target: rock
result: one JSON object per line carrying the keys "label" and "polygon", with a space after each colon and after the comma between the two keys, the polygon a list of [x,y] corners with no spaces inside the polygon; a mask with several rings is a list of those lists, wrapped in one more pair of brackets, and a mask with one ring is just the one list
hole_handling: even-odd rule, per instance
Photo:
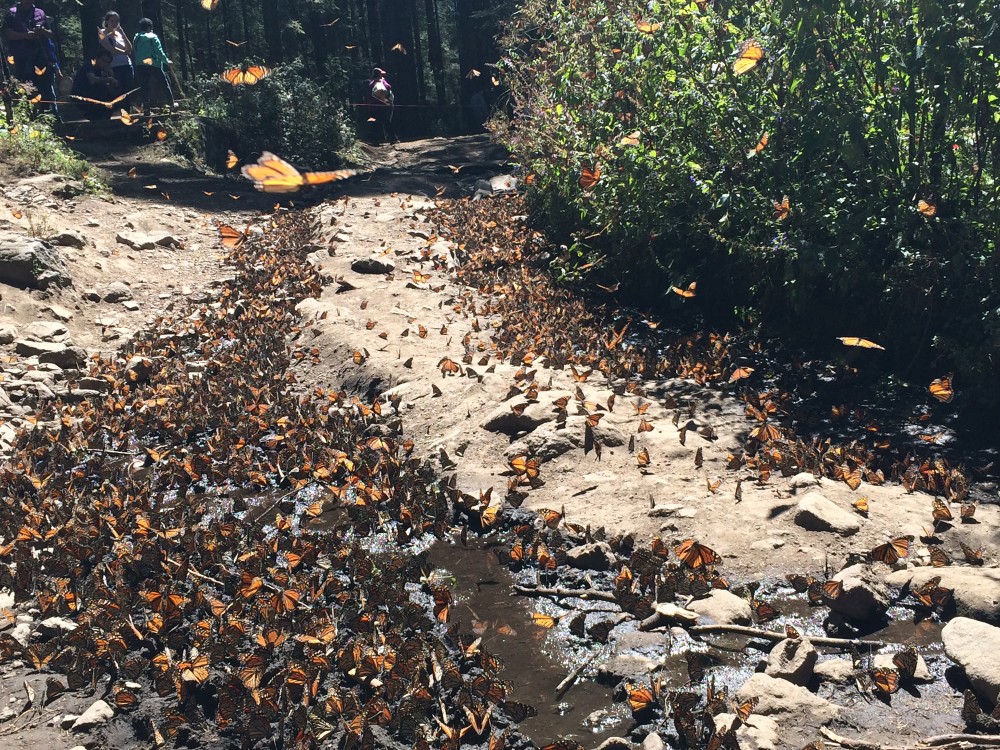
{"label": "rock", "polygon": [[729,591],[720,589],[714,589],[705,597],[693,600],[687,605],[688,609],[719,624],[749,624],[752,620],[751,608],[747,600],[734,594]]}
{"label": "rock", "polygon": [[505,452],[506,457],[511,458],[517,455],[527,454],[536,456],[543,462],[551,460],[560,456],[581,445],[582,441],[579,432],[557,427],[553,421],[539,426],[520,439],[510,444]]}
{"label": "rock", "polygon": [[23,289],[47,289],[53,286],[71,286],[72,282],[64,260],[57,250],[50,245],[39,240],[8,232],[0,232],[0,283]]}
{"label": "rock", "polygon": [[609,657],[599,666],[597,678],[601,683],[612,687],[624,680],[637,683],[647,680],[649,673],[659,667],[666,645],[665,637],[661,634],[636,630],[626,632],[613,641],[613,645]]}
{"label": "rock", "polygon": [[11,637],[23,646],[28,646],[33,628],[32,622],[18,621],[10,633]]}
{"label": "rock", "polygon": [[87,360],[87,354],[86,350],[78,346],[64,346],[63,349],[48,352],[38,355],[39,363],[46,364],[53,364],[63,369],[77,368]]}
{"label": "rock", "polygon": [[128,285],[123,282],[113,282],[105,287],[100,293],[100,299],[106,302],[114,303],[132,299],[133,295],[131,290]]}
{"label": "rock", "polygon": [[22,334],[25,338],[49,342],[53,341],[57,338],[65,337],[68,333],[67,329],[62,323],[46,321],[36,321],[29,324],[23,329]]}
{"label": "rock", "polygon": [[947,656],[962,668],[971,683],[976,694],[991,706],[996,705],[1000,696],[1000,628],[965,617],[954,617],[943,629],[942,638]]}
{"label": "rock", "polygon": [[0,723],[4,723],[16,717],[18,714],[11,706],[7,706],[0,710]]}
{"label": "rock", "polygon": [[790,484],[793,490],[795,490],[818,486],[820,483],[820,479],[813,474],[808,472],[802,472],[793,476],[790,481]]}
{"label": "rock", "polygon": [[[778,728],[778,723],[769,717],[757,715],[755,711],[750,722],[737,727],[736,734],[739,744],[740,750],[775,750],[778,746],[785,747],[784,743],[779,741]],[[714,717],[715,724],[717,731],[726,731],[735,723],[736,714],[722,713]]]}
{"label": "rock", "polygon": [[573,547],[567,551],[567,563],[573,567],[584,569],[603,571],[609,570],[615,563],[616,557],[610,545],[606,542],[596,542]]}
{"label": "rock", "polygon": [[181,244],[179,240],[169,233],[161,232],[148,234],[134,231],[119,232],[116,236],[117,242],[128,246],[136,250],[148,250],[156,248],[157,246],[164,247],[180,248]]}
{"label": "rock", "polygon": [[13,343],[17,337],[18,333],[16,327],[10,324],[2,324],[0,327],[0,345],[4,345]]}
{"label": "rock", "polygon": [[351,266],[352,271],[362,274],[385,274],[393,272],[396,268],[395,263],[387,258],[381,257],[371,257],[367,258],[359,258],[352,261]]}
{"label": "rock", "polygon": [[73,723],[71,727],[73,731],[85,731],[97,726],[104,724],[114,716],[114,712],[110,705],[103,700],[98,700],[93,704]]}
{"label": "rock", "polygon": [[846,683],[852,680],[854,673],[854,666],[852,661],[848,659],[833,658],[825,661],[819,662],[814,667],[813,674],[819,677],[823,680],[840,684]]}
{"label": "rock", "polygon": [[668,602],[661,602],[654,605],[654,613],[661,619],[669,623],[678,623],[693,624],[697,622],[698,618],[697,614],[674,603]]}
{"label": "rock", "polygon": [[843,536],[850,536],[861,530],[857,515],[838,506],[817,491],[808,492],[798,503],[794,520],[797,525],[811,531],[832,531]]}
{"label": "rock", "polygon": [[101,299],[101,295],[96,290],[92,289],[85,289],[82,294],[83,299],[92,302],[99,302]]}
{"label": "rock", "polygon": [[887,581],[894,586],[902,586],[908,583],[911,588],[918,588],[935,576],[941,576],[940,586],[952,589],[956,614],[1000,626],[1000,568],[978,568],[953,566],[935,568],[929,567],[894,572],[887,577]]}
{"label": "rock", "polygon": [[[919,653],[917,655],[917,663],[912,680],[915,682],[932,682],[934,679],[929,670],[925,661]],[[873,668],[897,669],[893,662],[893,658],[894,654],[878,654],[873,659]]]}
{"label": "rock", "polygon": [[57,636],[75,631],[78,627],[78,624],[66,618],[58,617],[51,617],[38,623],[37,628],[37,633],[44,639],[49,639]]}
{"label": "rock", "polygon": [[132,300],[127,300],[122,303],[122,306],[127,310],[132,312],[136,312],[140,309],[140,305]]}
{"label": "rock", "polygon": [[71,729],[76,720],[80,717],[76,714],[65,714],[60,718],[59,725],[61,729],[67,730]]}
{"label": "rock", "polygon": [[28,357],[51,353],[59,353],[64,351],[68,348],[65,343],[41,341],[33,339],[22,339],[15,340],[15,352],[19,355]]}
{"label": "rock", "polygon": [[798,638],[794,639],[786,639],[776,644],[769,653],[765,673],[769,676],[784,679],[798,685],[806,685],[812,676],[814,667],[818,658],[818,653],[807,638]]}
{"label": "rock", "polygon": [[870,566],[865,564],[857,564],[844,569],[834,575],[833,580],[842,582],[842,591],[836,599],[824,599],[831,610],[842,615],[851,622],[860,623],[883,617],[890,604],[889,590],[883,579],[876,575]]}
{"label": "rock", "polygon": [[63,247],[72,247],[78,249],[84,249],[87,245],[87,240],[81,234],[71,231],[63,231],[47,238],[46,241],[51,245]]}
{"label": "rock", "polygon": [[43,309],[59,321],[64,322],[70,321],[75,315],[73,311],[60,305],[55,304],[51,304]]}
{"label": "rock", "polygon": [[513,399],[511,401],[501,404],[481,423],[481,427],[490,432],[496,432],[514,436],[522,432],[530,432],[540,425],[553,420],[556,416],[550,405],[544,405],[538,402],[529,404],[519,415],[511,410],[511,405],[516,405],[520,401]]}
{"label": "rock", "polygon": [[792,725],[798,727],[804,724],[826,724],[838,717],[839,709],[828,701],[814,694],[804,687],[798,686],[786,680],[772,677],[763,673],[754,673],[737,692],[736,699],[741,702],[756,697],[760,700],[754,711],[754,715],[775,717],[780,722],[788,721]]}
{"label": "rock", "polygon": [[595,750],[633,750],[633,746],[632,743],[625,739],[620,737],[610,737],[595,748]]}

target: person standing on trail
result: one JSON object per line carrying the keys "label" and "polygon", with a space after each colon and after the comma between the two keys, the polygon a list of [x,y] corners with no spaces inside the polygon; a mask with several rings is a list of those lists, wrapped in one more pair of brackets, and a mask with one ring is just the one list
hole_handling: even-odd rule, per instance
{"label": "person standing on trail", "polygon": [[110,11],[105,14],[103,26],[98,29],[100,45],[113,55],[111,66],[111,70],[118,82],[120,91],[124,93],[132,90],[135,75],[130,55],[133,51],[132,44],[121,27],[119,13]]}
{"label": "person standing on trail", "polygon": [[377,67],[373,69],[372,79],[367,83],[366,102],[370,114],[369,121],[375,122],[377,131],[385,142],[395,143],[399,140],[395,132],[393,124],[394,106],[394,96],[391,85],[386,79],[386,71]]}
{"label": "person standing on trail", "polygon": [[171,65],[171,61],[167,58],[160,40],[153,30],[153,22],[148,18],[142,18],[138,23],[139,31],[133,41],[135,63],[136,83],[141,89],[144,116],[149,116],[152,89],[154,84],[161,86],[170,102],[171,108],[176,107],[169,81],[164,71],[165,67]]}
{"label": "person standing on trail", "polygon": [[35,5],[33,0],[21,0],[7,11],[4,23],[4,37],[8,43],[8,53],[13,62],[14,76],[20,81],[33,84],[40,99],[40,110],[50,112],[58,118],[54,80],[59,69],[50,21],[43,10]]}

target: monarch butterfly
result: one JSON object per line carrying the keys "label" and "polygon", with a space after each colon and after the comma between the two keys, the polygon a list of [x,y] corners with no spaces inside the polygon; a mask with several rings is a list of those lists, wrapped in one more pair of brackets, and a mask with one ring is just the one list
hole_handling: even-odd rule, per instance
{"label": "monarch butterfly", "polygon": [[973,502],[968,502],[961,505],[960,515],[963,523],[975,522],[974,519],[977,505]]}
{"label": "monarch butterfly", "polygon": [[132,126],[138,122],[138,118],[134,116],[124,109],[121,108],[119,118],[123,125],[128,126]]}
{"label": "monarch butterfly", "polygon": [[880,668],[875,670],[871,673],[872,683],[875,689],[883,695],[888,696],[898,691],[899,687],[899,674],[896,670]]}
{"label": "monarch butterfly", "polygon": [[740,367],[733,370],[731,374],[728,382],[732,383],[742,379],[748,378],[754,371],[754,368],[750,367]]}
{"label": "monarch butterfly", "polygon": [[474,711],[464,705],[462,707],[469,721],[469,725],[466,729],[471,729],[473,735],[479,736],[485,733],[490,722],[490,717],[493,707],[492,705],[486,707],[485,712],[482,705],[476,705]]}
{"label": "monarch butterfly", "polygon": [[944,522],[953,520],[953,515],[949,507],[939,498],[935,498],[933,502],[932,515],[934,523]]}
{"label": "monarch butterfly", "polygon": [[734,702],[733,705],[734,712],[741,723],[745,723],[749,718],[751,714],[758,704],[759,698],[755,696],[741,703]]}
{"label": "monarch butterfly", "polygon": [[950,403],[954,396],[954,392],[952,384],[953,375],[949,374],[941,378],[938,378],[932,381],[929,387],[929,391],[935,398],[944,403]]}
{"label": "monarch butterfly", "polygon": [[531,616],[534,623],[543,628],[550,629],[556,626],[558,623],[564,616],[554,616],[543,613],[535,612]]}
{"label": "monarch butterfly", "polygon": [[674,286],[670,289],[676,294],[684,298],[692,298],[696,296],[697,282],[695,281],[689,284],[686,288],[681,288]]}
{"label": "monarch butterfly", "polygon": [[932,567],[942,567],[950,565],[951,561],[949,556],[938,546],[931,545],[928,547],[930,554],[930,563]]}
{"label": "monarch butterfly", "polygon": [[769,133],[765,132],[761,136],[755,147],[747,153],[748,158],[754,157],[765,149],[769,142]]}
{"label": "monarch butterfly", "polygon": [[241,232],[228,225],[220,224],[218,228],[223,246],[228,249],[236,249],[242,246],[248,235],[249,226],[245,231]]}
{"label": "monarch butterfly", "polygon": [[706,482],[708,490],[713,494],[717,493],[717,492],[721,485],[722,481],[721,479],[717,479],[713,481],[706,478]]}
{"label": "monarch butterfly", "polygon": [[132,94],[137,92],[141,89],[136,88],[109,101],[100,100],[74,95],[70,95],[69,98],[97,105],[101,105],[105,107],[109,110],[113,109],[117,104],[123,101]]}
{"label": "monarch butterfly", "polygon": [[556,528],[565,515],[564,505],[559,512],[549,509],[539,509],[539,514],[548,528]]}
{"label": "monarch butterfly", "polygon": [[863,496],[854,501],[853,506],[856,512],[867,518],[869,513],[869,501],[867,497]]}
{"label": "monarch butterfly", "polygon": [[250,66],[245,70],[238,68],[230,69],[220,74],[222,80],[234,86],[245,85],[255,85],[272,72],[270,68],[266,66]]}
{"label": "monarch butterfly", "polygon": [[857,337],[836,337],[840,342],[846,346],[858,347],[859,348],[885,350],[884,347],[868,339]]}
{"label": "monarch butterfly", "polygon": [[918,657],[916,651],[912,645],[905,650],[898,652],[893,656],[892,661],[893,665],[897,668],[901,679],[906,680],[912,679],[918,665]]}
{"label": "monarch butterfly", "polygon": [[639,449],[636,455],[637,463],[640,469],[644,469],[649,466],[651,461],[649,451],[644,447]]}
{"label": "monarch butterfly", "polygon": [[233,168],[239,163],[239,159],[237,156],[232,150],[228,150],[226,162],[226,166],[229,170]]}
{"label": "monarch butterfly", "polygon": [[636,146],[640,145],[640,131],[634,131],[633,133],[623,136],[618,143],[619,146]]}
{"label": "monarch butterfly", "polygon": [[519,455],[509,460],[508,464],[515,472],[519,476],[526,476],[530,479],[534,479],[538,477],[540,472],[540,460],[536,457],[529,458],[527,455]]}
{"label": "monarch butterfly", "polygon": [[937,208],[936,204],[927,201],[921,198],[917,203],[917,210],[924,216],[930,218],[935,216],[937,212]]}
{"label": "monarch butterfly", "polygon": [[201,7],[206,10],[209,11],[215,10],[218,6],[221,0],[201,0]]}
{"label": "monarch butterfly", "polygon": [[452,601],[452,596],[450,590],[445,587],[438,587],[433,591],[434,607],[433,611],[435,617],[442,622],[448,622],[450,617],[450,605]]}
{"label": "monarch butterfly", "polygon": [[754,39],[749,39],[741,46],[737,60],[733,64],[733,70],[736,75],[741,75],[748,72],[758,65],[764,56],[764,51],[760,44]]}
{"label": "monarch butterfly", "polygon": [[786,638],[796,640],[801,638],[801,634],[796,628],[789,624],[785,624],[785,630]]}
{"label": "monarch butterfly", "polygon": [[824,597],[830,600],[837,600],[843,591],[843,583],[838,580],[829,580],[822,584],[821,590]]}
{"label": "monarch butterfly", "polygon": [[663,26],[662,22],[644,21],[637,21],[636,26],[637,30],[643,33],[652,34],[659,30]]}
{"label": "monarch butterfly", "polygon": [[539,715],[535,707],[528,704],[510,700],[506,700],[503,705],[504,709],[515,723],[519,723],[527,719]]}
{"label": "monarch butterfly", "polygon": [[782,436],[781,430],[765,420],[750,433],[750,438],[757,440],[762,443],[779,440]]}
{"label": "monarch butterfly", "polygon": [[762,624],[775,619],[781,615],[779,611],[766,602],[755,600],[752,603],[754,614],[758,622]]}
{"label": "monarch butterfly", "polygon": [[962,549],[967,562],[972,565],[979,566],[984,564],[983,555],[983,548],[975,549],[972,548],[965,543],[961,541],[959,543]]}
{"label": "monarch butterfly", "polygon": [[640,714],[656,706],[659,695],[659,683],[651,683],[649,687],[637,687],[630,684],[626,683],[625,688],[628,702],[633,714]]}
{"label": "monarch butterfly", "polygon": [[290,164],[272,153],[264,151],[255,164],[247,164],[242,167],[242,175],[252,181],[257,190],[270,193],[286,193],[297,192],[302,186],[323,184],[348,178],[357,174],[357,170],[349,169],[321,172],[309,172],[301,173]]}
{"label": "monarch butterfly", "polygon": [[599,166],[595,166],[594,168],[584,167],[583,166],[579,180],[580,187],[586,190],[590,190],[601,180],[601,171]]}
{"label": "monarch butterfly", "polygon": [[773,218],[778,221],[782,221],[788,218],[791,210],[789,197],[784,194],[782,201],[772,201],[774,209],[774,213]]}
{"label": "monarch butterfly", "polygon": [[693,569],[703,567],[721,562],[721,558],[715,551],[693,539],[687,539],[675,548],[675,553],[685,565]]}
{"label": "monarch butterfly", "polygon": [[705,654],[688,651],[685,654],[688,675],[691,682],[699,682],[704,679],[706,666],[710,666],[711,662],[710,658]]}
{"label": "monarch butterfly", "polygon": [[887,565],[894,565],[899,559],[907,557],[909,553],[909,544],[913,539],[913,535],[909,535],[899,537],[876,547],[870,551],[869,556],[871,560],[881,562]]}

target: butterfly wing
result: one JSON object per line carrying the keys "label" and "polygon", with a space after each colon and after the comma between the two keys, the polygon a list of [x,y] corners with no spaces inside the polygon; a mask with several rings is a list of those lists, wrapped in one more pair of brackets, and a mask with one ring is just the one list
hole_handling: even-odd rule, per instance
{"label": "butterfly wing", "polygon": [[339,170],[318,172],[308,172],[301,175],[305,185],[318,185],[341,180],[349,178],[358,174],[358,170],[352,169],[343,169]]}
{"label": "butterfly wing", "polygon": [[297,192],[305,183],[302,174],[290,164],[279,157],[270,152],[264,152],[255,164],[247,164],[242,167],[242,175],[253,182],[256,190],[271,193],[286,193]]}
{"label": "butterfly wing", "polygon": [[220,74],[222,80],[235,86],[244,83],[244,74],[242,70],[238,68],[235,68],[225,71]]}
{"label": "butterfly wing", "polygon": [[741,75],[746,73],[756,67],[764,55],[763,49],[758,42],[752,39],[744,43],[738,58],[733,64],[733,70],[736,75]]}
{"label": "butterfly wing", "polygon": [[250,85],[254,85],[271,73],[271,68],[264,66],[250,66],[243,74],[243,83]]}

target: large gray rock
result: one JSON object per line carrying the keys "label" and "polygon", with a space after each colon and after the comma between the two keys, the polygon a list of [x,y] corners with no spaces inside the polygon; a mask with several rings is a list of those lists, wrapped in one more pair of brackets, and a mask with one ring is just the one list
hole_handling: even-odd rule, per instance
{"label": "large gray rock", "polygon": [[831,531],[844,536],[850,536],[861,530],[857,515],[838,506],[816,490],[808,493],[799,500],[794,520],[797,525],[811,531]]}
{"label": "large gray rock", "polygon": [[776,644],[768,655],[767,666],[764,673],[770,676],[784,679],[798,685],[806,685],[812,677],[814,667],[818,658],[818,653],[808,639],[797,638],[795,639],[786,639]]}
{"label": "large gray rock", "polygon": [[693,600],[687,605],[688,609],[703,617],[710,618],[713,622],[721,624],[749,624],[752,620],[752,611],[748,601],[726,590],[714,589],[705,597]]}
{"label": "large gray rock", "polygon": [[787,721],[792,725],[798,727],[804,724],[825,724],[835,719],[839,712],[839,708],[826,700],[814,694],[804,687],[796,685],[786,680],[772,677],[763,673],[755,673],[738,691],[736,697],[738,701],[744,701],[756,697],[760,700],[754,711],[755,715],[775,717],[778,721]]}
{"label": "large gray rock", "polygon": [[86,731],[100,725],[104,724],[114,716],[114,711],[108,703],[103,700],[98,700],[93,704],[73,723],[72,728],[75,731]]}
{"label": "large gray rock", "polygon": [[62,349],[43,353],[38,355],[39,363],[46,364],[44,363],[53,364],[63,369],[77,368],[87,360],[87,354],[86,350],[78,346],[66,346]]}
{"label": "large gray rock", "polygon": [[57,339],[65,337],[68,332],[66,327],[62,323],[47,321],[34,321],[26,326],[21,333],[25,338],[51,342]]}
{"label": "large gray rock", "polygon": [[842,582],[842,591],[836,599],[825,599],[831,610],[840,614],[852,622],[861,623],[880,618],[885,615],[890,603],[889,589],[882,578],[875,574],[869,565],[859,564],[844,569],[833,576],[833,580]]}
{"label": "large gray rock", "polygon": [[889,584],[900,587],[907,584],[913,589],[920,588],[932,578],[939,576],[941,586],[952,589],[956,615],[1000,625],[1000,568],[978,568],[954,566],[934,568],[929,566],[910,570],[903,570],[892,573],[886,578]]}
{"label": "large gray rock", "polygon": [[36,356],[64,351],[68,348],[66,343],[39,340],[27,338],[23,338],[15,341],[15,350],[16,354],[27,357]]}
{"label": "large gray rock", "polygon": [[942,638],[947,656],[963,668],[977,695],[991,706],[996,704],[1000,695],[1000,628],[965,617],[955,617],[942,630]]}
{"label": "large gray rock", "polygon": [[71,286],[72,282],[64,260],[58,251],[46,242],[10,232],[0,232],[0,283],[24,289],[47,289],[53,286]]}

